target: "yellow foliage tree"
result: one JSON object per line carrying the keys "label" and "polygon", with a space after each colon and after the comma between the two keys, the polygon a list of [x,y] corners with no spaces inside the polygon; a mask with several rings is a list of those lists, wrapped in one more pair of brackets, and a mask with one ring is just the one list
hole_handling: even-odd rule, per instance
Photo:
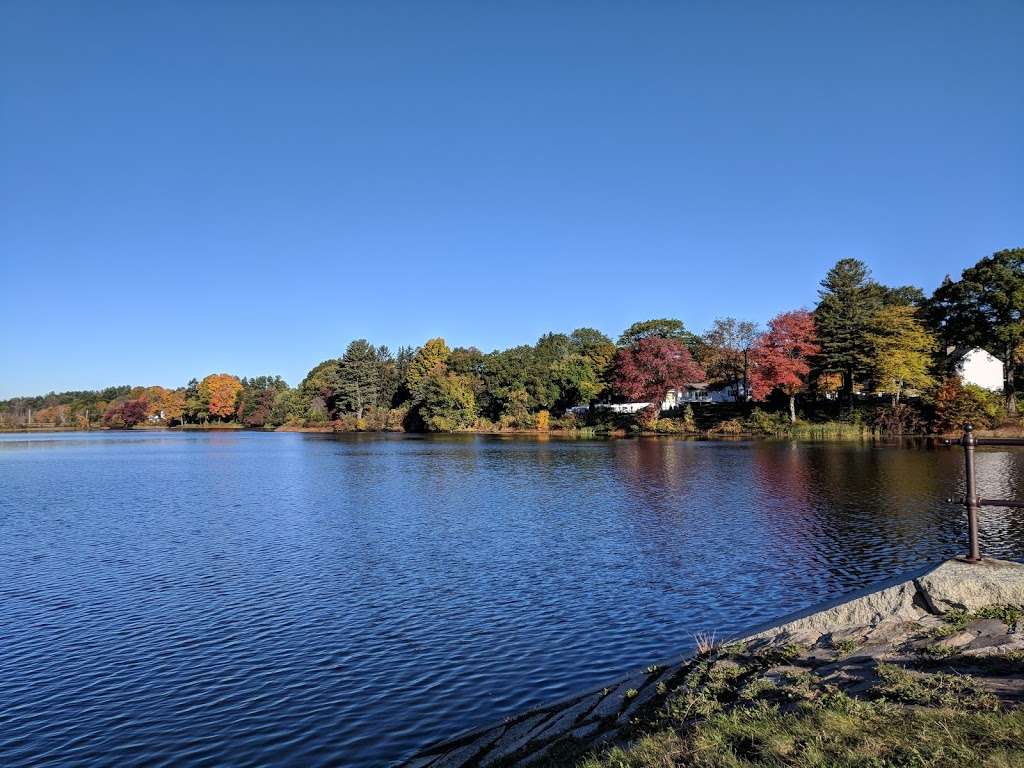
{"label": "yellow foliage tree", "polygon": [[548,410],[540,410],[537,414],[536,419],[536,423],[538,431],[548,431],[550,426],[550,414]]}
{"label": "yellow foliage tree", "polygon": [[447,369],[447,362],[450,355],[450,350],[443,338],[435,338],[427,341],[415,354],[409,365],[407,376],[407,389],[417,397],[422,384],[428,377],[445,373]]}
{"label": "yellow foliage tree", "polygon": [[168,422],[173,421],[181,421],[183,417],[186,397],[184,390],[165,390],[160,394],[159,407],[163,414],[164,420]]}
{"label": "yellow foliage tree", "polygon": [[888,306],[879,310],[873,317],[871,331],[866,337],[871,349],[871,362],[877,390],[892,395],[892,403],[896,406],[904,389],[925,389],[934,385],[935,381],[930,372],[933,354],[937,346],[937,341],[918,318],[915,308],[911,306]]}

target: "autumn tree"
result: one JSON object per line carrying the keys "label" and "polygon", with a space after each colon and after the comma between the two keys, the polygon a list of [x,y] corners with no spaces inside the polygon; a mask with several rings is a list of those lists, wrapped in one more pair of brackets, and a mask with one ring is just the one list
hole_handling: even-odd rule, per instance
{"label": "autumn tree", "polygon": [[798,393],[806,390],[811,369],[811,359],[821,351],[816,339],[815,321],[811,313],[804,310],[797,310],[779,314],[770,321],[768,330],[759,337],[751,351],[752,369],[751,382],[754,399],[763,400],[772,390],[779,389],[788,396],[790,421],[796,422],[795,398]]}
{"label": "autumn tree", "polygon": [[186,393],[185,389],[165,390],[160,394],[159,408],[163,415],[165,422],[170,423],[174,421],[183,422],[186,400]]}
{"label": "autumn tree", "polygon": [[633,400],[649,402],[653,417],[657,418],[669,389],[678,388],[704,380],[706,373],[693,359],[684,342],[677,338],[663,338],[659,336],[643,336],[629,346],[619,350],[615,357],[612,381],[614,388],[624,396]]}
{"label": "autumn tree", "polygon": [[749,352],[758,335],[758,329],[755,323],[727,317],[715,320],[712,328],[702,336],[703,350],[702,364],[707,372],[709,380],[725,384],[741,382],[744,395],[749,391]]}
{"label": "autumn tree", "polygon": [[866,339],[869,344],[873,378],[878,391],[891,394],[893,407],[898,404],[902,393],[906,388],[921,390],[933,386],[935,382],[930,372],[934,353],[937,345],[934,337],[919,319],[917,310],[911,306],[887,306],[878,310],[872,319]]}
{"label": "autumn tree", "polygon": [[1016,376],[1021,375],[1024,364],[1024,247],[997,252],[962,272],[961,280],[954,282],[948,276],[927,304],[927,315],[943,341],[950,346],[976,346],[984,348],[1004,363],[1004,395],[1007,413],[1017,415]]}
{"label": "autumn tree", "polygon": [[229,418],[235,414],[237,397],[242,388],[241,381],[235,376],[226,373],[210,374],[199,383],[198,392],[200,398],[206,405],[207,411],[210,415],[224,420]]}
{"label": "autumn tree", "polygon": [[423,380],[430,375],[447,371],[447,362],[450,355],[450,350],[443,338],[435,338],[429,340],[417,350],[409,364],[406,374],[406,386],[414,398],[418,397],[417,390]]}
{"label": "autumn tree", "polygon": [[106,425],[113,427],[121,427],[125,429],[129,429],[146,420],[149,409],[149,404],[145,396],[119,401],[110,406],[104,414],[103,420]]}
{"label": "autumn tree", "polygon": [[947,378],[938,388],[935,396],[933,429],[939,433],[959,430],[967,421],[978,427],[992,427],[997,425],[1002,409],[999,394],[975,385],[965,385],[959,376],[954,375]]}

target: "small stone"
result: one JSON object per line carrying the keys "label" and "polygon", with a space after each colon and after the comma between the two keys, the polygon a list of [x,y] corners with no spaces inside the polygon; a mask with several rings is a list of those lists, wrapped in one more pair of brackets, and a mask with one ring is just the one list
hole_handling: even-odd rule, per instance
{"label": "small stone", "polygon": [[938,641],[938,644],[955,648],[960,648],[966,646],[975,640],[977,636],[976,633],[964,630],[947,638],[943,638]]}
{"label": "small stone", "polygon": [[781,665],[766,670],[762,675],[762,677],[777,686],[786,685],[794,678],[798,678],[806,674],[807,670],[799,667],[788,665]]}

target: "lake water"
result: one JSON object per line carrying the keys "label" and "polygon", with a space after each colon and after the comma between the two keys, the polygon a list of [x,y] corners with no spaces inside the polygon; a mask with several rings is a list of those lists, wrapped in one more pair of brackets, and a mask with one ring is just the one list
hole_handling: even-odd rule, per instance
{"label": "lake water", "polygon": [[[385,766],[438,738],[607,681],[624,671],[677,655],[699,630],[723,635],[965,549],[962,511],[942,500],[960,490],[961,451],[862,444],[798,444],[667,440],[547,441],[524,438],[138,432],[0,436],[0,766],[198,765]],[[1024,496],[1024,450],[980,451],[978,465],[983,496]],[[1019,558],[1024,552],[1024,510],[984,509],[981,526],[985,554]]]}

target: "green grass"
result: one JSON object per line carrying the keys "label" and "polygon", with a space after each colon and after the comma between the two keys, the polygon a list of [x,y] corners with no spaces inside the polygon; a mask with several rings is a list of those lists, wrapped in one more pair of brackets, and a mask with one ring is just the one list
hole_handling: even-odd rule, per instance
{"label": "green grass", "polygon": [[968,612],[961,609],[950,610],[942,617],[945,623],[936,633],[939,637],[952,635],[961,631],[974,621],[986,619],[997,619],[1011,627],[1018,622],[1024,621],[1024,606],[1003,604],[985,607],[973,612]]}
{"label": "green grass", "polygon": [[834,648],[840,658],[848,657],[858,649],[859,645],[858,641],[851,638],[847,638],[834,644]]}
{"label": "green grass", "polygon": [[695,768],[729,768],[799,766],[803,768],[895,768],[905,766],[962,768],[981,765],[1002,768],[1024,765],[1024,710],[998,711],[972,711],[954,708],[921,709],[884,702],[862,702],[834,692],[813,703],[805,703],[790,712],[764,702],[712,715],[692,728],[665,728],[645,736],[627,748],[615,748],[580,762],[581,768],[666,768],[670,766],[691,766]]}
{"label": "green grass", "polygon": [[914,673],[893,665],[882,664],[877,667],[879,682],[873,689],[874,694],[889,700],[922,706],[943,707],[962,707],[976,709],[995,710],[999,708],[998,699],[980,687],[974,679],[966,675]]}

